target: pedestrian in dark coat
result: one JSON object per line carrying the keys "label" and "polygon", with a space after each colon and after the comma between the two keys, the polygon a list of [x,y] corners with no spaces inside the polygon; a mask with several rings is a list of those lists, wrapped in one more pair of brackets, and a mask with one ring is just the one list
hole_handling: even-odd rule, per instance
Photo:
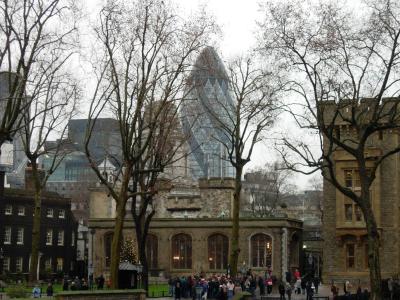
{"label": "pedestrian in dark coat", "polygon": [[48,297],[52,297],[53,295],[53,288],[52,283],[48,283],[48,284],[47,288],[46,293]]}
{"label": "pedestrian in dark coat", "polygon": [[301,281],[301,286],[303,296],[305,294],[307,282],[306,282],[305,278],[302,278]]}
{"label": "pedestrian in dark coat", "polygon": [[313,281],[315,289],[315,293],[318,294],[318,289],[320,282],[319,278],[317,277],[315,277]]}
{"label": "pedestrian in dark coat", "polygon": [[181,282],[178,280],[177,279],[175,283],[175,287],[174,291],[175,289],[174,298],[175,300],[177,299],[181,299]]}
{"label": "pedestrian in dark coat", "polygon": [[313,296],[314,292],[313,294],[312,283],[311,281],[308,281],[306,285],[306,300],[312,300]]}
{"label": "pedestrian in dark coat", "polygon": [[260,292],[260,295],[265,295],[265,284],[263,279],[260,275],[258,278],[258,284]]}
{"label": "pedestrian in dark coat", "polygon": [[286,299],[285,296],[285,287],[282,281],[281,281],[278,287],[279,292],[280,296],[280,300],[284,300]]}

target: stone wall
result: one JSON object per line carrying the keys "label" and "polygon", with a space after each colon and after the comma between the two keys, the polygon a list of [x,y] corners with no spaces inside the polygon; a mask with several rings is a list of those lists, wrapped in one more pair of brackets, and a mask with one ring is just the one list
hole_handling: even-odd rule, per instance
{"label": "stone wall", "polygon": [[[367,242],[367,235],[364,222],[357,224],[345,222],[344,217],[343,201],[344,196],[328,182],[324,180],[324,203],[323,226],[324,254],[323,275],[326,283],[332,280],[342,281],[347,280],[355,282],[361,281],[367,283],[369,279],[369,271],[367,265],[367,256],[366,252]],[[399,223],[399,211],[400,199],[399,186],[400,180],[399,155],[392,155],[383,162],[376,172],[376,177],[371,192],[374,213],[381,236],[380,259],[382,278],[387,278],[400,272],[399,236],[400,232]],[[389,149],[394,148],[399,142],[399,135],[394,132],[384,132],[381,137],[377,135],[372,137],[366,150],[370,155],[377,157]],[[341,177],[345,168],[357,168],[354,159],[339,149],[334,155],[336,162],[336,169],[338,180],[345,180]],[[346,263],[346,247],[347,243],[355,244],[355,268],[348,269]],[[345,133],[351,137],[352,131],[344,127],[339,129]]]}
{"label": "stone wall", "polygon": [[[231,235],[231,220],[227,219],[156,219],[152,222],[150,233],[158,237],[158,267],[166,275],[189,275],[204,272],[208,274],[215,273],[225,273],[227,270],[210,270],[208,259],[208,237],[213,234],[218,233],[222,234],[228,237]],[[251,267],[250,250],[250,239],[254,234],[261,233],[269,235],[272,239],[272,271],[279,279],[282,275],[282,259],[287,261],[288,257],[282,258],[282,241],[283,228],[287,228],[288,232],[288,243],[290,242],[290,238],[295,231],[301,237],[302,223],[296,220],[280,219],[246,219],[241,221],[239,243],[241,251],[239,257],[239,268],[244,264],[245,268],[250,268],[254,271],[263,274],[267,268],[255,268]],[[183,233],[190,235],[192,239],[192,268],[187,270],[176,270],[172,268],[172,247],[171,243],[172,235]],[[105,220],[91,220],[89,226],[96,229],[94,244],[95,261],[94,268],[95,277],[101,274],[107,275],[109,271],[105,266],[104,254],[105,248],[104,239],[104,235],[112,231],[112,222]],[[124,232],[124,237],[134,239],[134,232],[132,224],[127,222]]]}

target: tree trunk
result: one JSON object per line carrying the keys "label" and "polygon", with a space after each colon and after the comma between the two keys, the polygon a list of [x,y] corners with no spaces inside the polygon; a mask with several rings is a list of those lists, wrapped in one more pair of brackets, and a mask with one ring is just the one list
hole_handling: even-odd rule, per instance
{"label": "tree trunk", "polygon": [[378,300],[382,299],[380,266],[379,249],[380,239],[375,218],[372,211],[370,203],[369,205],[368,203],[364,214],[368,236],[368,259],[370,276],[371,296],[371,300]]}
{"label": "tree trunk", "polygon": [[[147,239],[149,227],[150,222],[146,222],[145,216],[137,216],[138,218],[134,220],[135,224],[136,238],[138,246],[138,253],[140,262],[143,266],[142,273],[142,288],[148,292],[149,282],[149,276],[148,272],[149,272],[146,248]],[[149,215],[148,218],[152,218]]]}
{"label": "tree trunk", "polygon": [[110,270],[111,288],[115,289],[118,288],[118,281],[120,258],[120,254],[122,238],[122,233],[124,222],[125,215],[126,211],[125,207],[126,201],[117,201],[116,214],[114,231],[111,248],[111,259]]}
{"label": "tree trunk", "polygon": [[[147,258],[146,249],[145,245],[141,245],[144,247],[138,246],[138,248],[140,260],[141,263],[143,268],[142,271],[142,289],[146,290],[147,294],[149,290],[148,288],[149,286],[149,271]],[[152,295],[147,295],[150,296]]]}
{"label": "tree trunk", "polygon": [[41,204],[42,184],[37,163],[37,159],[35,157],[31,157],[30,159],[32,171],[32,176],[34,192],[34,212],[32,234],[31,255],[31,259],[29,273],[29,282],[33,284],[39,279],[37,273],[38,265],[40,264],[39,257],[40,240],[41,218]]}
{"label": "tree trunk", "polygon": [[40,238],[41,216],[41,189],[35,190],[34,205],[35,205],[34,209],[34,213],[32,233],[32,239],[31,250],[32,248],[31,256],[29,278],[29,283],[35,283],[40,278],[37,278],[37,270],[39,262],[39,256]]}
{"label": "tree trunk", "polygon": [[229,263],[231,271],[231,276],[236,276],[237,272],[239,253],[240,252],[239,245],[239,223],[240,201],[240,194],[242,185],[241,180],[242,175],[243,167],[237,167],[236,170],[235,183],[235,187],[233,199],[232,218],[232,223],[231,246],[231,250]]}

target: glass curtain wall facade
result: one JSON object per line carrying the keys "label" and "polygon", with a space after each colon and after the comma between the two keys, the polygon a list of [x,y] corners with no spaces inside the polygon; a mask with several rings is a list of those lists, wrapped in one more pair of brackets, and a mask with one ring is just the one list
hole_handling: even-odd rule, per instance
{"label": "glass curtain wall facade", "polygon": [[222,62],[215,50],[210,47],[206,47],[201,53],[196,61],[194,68],[189,77],[187,83],[184,102],[181,110],[183,127],[184,131],[189,137],[190,152],[189,161],[193,176],[196,179],[200,178],[221,177],[234,177],[234,170],[229,160],[227,149],[231,148],[231,142],[223,127],[233,127],[234,103],[229,90],[229,84],[228,77]]}

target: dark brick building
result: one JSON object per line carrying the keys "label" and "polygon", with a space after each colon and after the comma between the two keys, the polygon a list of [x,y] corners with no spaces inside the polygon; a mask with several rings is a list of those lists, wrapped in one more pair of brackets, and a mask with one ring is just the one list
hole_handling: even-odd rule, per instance
{"label": "dark brick building", "polygon": [[[9,189],[5,188],[0,194],[0,245],[2,254],[0,261],[1,272],[13,274],[28,274],[30,261],[31,250],[34,204],[34,194],[32,190],[26,189]],[[42,204],[40,254],[40,263],[38,272],[41,274],[72,274],[74,271],[74,265],[76,253],[77,224],[72,215],[70,201],[68,198],[64,198],[57,193],[44,191],[42,198]]]}

